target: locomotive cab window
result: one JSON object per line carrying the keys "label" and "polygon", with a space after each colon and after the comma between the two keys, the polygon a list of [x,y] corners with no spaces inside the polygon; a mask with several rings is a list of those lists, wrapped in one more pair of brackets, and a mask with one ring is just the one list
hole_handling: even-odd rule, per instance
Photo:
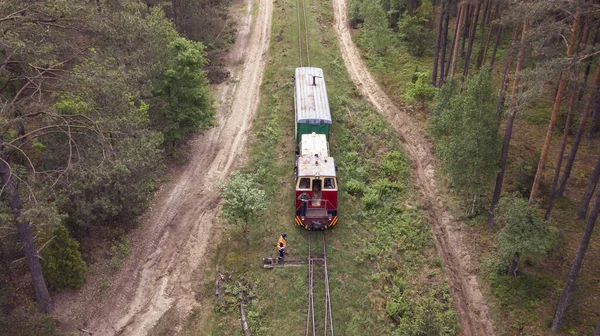
{"label": "locomotive cab window", "polygon": [[299,178],[298,187],[300,189],[310,189],[310,178]]}
{"label": "locomotive cab window", "polygon": [[325,178],[324,181],[324,188],[327,189],[334,189],[336,188],[335,183],[335,179],[333,178]]}

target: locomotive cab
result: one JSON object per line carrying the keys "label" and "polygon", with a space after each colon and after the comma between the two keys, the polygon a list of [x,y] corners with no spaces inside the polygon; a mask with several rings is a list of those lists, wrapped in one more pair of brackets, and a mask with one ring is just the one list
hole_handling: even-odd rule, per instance
{"label": "locomotive cab", "polygon": [[334,159],[329,156],[328,146],[325,134],[319,134],[313,133],[303,135],[300,143],[296,166],[296,224],[310,230],[319,229],[326,229],[337,224],[338,219],[337,214],[337,205],[338,187]]}

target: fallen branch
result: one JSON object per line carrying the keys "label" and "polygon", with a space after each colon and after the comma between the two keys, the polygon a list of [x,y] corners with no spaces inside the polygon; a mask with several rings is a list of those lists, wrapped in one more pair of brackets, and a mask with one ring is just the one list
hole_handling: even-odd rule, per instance
{"label": "fallen branch", "polygon": [[240,306],[241,324],[244,335],[245,336],[251,336],[246,319],[245,313],[243,305],[243,294],[242,287],[241,283],[238,283],[239,295],[238,295],[240,302]]}
{"label": "fallen branch", "polygon": [[216,273],[216,279],[215,294],[218,298],[218,304],[221,304],[223,300],[223,289],[224,277],[219,271],[219,267],[217,264]]}

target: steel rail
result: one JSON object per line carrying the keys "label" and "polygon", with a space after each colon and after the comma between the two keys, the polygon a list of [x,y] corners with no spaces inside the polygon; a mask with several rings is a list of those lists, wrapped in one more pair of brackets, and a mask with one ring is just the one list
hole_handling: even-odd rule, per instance
{"label": "steel rail", "polygon": [[306,49],[307,63],[308,67],[310,67],[311,66],[310,59],[309,47],[308,32],[307,18],[306,11],[306,7],[305,0],[302,0],[302,5],[304,20],[304,25]]}
{"label": "steel rail", "polygon": [[328,276],[327,256],[326,235],[324,230],[323,232],[322,238],[323,240],[323,258],[324,270],[325,292],[325,328],[324,335],[328,334],[327,330],[328,322],[330,327],[331,336],[334,336],[333,319],[332,315],[331,300],[329,285]]}
{"label": "steel rail", "polygon": [[299,60],[299,64],[301,68],[303,66],[302,47],[302,40],[301,36],[302,28],[301,30],[300,11],[300,0],[296,0],[297,7],[297,13],[298,33],[298,40]]}

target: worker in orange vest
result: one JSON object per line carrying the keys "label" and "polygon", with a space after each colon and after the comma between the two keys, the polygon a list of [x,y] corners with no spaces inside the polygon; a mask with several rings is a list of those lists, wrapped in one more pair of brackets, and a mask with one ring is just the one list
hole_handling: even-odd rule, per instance
{"label": "worker in orange vest", "polygon": [[282,260],[285,252],[286,244],[287,243],[286,240],[287,234],[283,233],[279,238],[277,244],[277,248],[279,252],[279,260]]}

